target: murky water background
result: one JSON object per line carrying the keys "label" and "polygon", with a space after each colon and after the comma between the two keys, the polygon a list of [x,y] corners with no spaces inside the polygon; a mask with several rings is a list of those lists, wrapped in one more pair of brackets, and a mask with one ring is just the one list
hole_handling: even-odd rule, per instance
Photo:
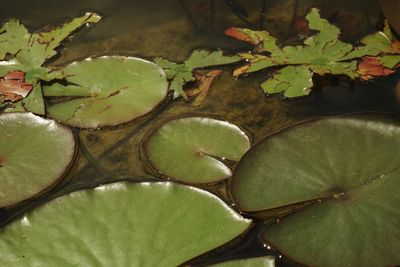
{"label": "murky water background", "polygon": [[[222,0],[172,0],[168,1],[154,0],[118,0],[72,0],[68,1],[40,0],[1,0],[0,23],[11,17],[17,18],[32,31],[47,25],[57,25],[70,18],[75,17],[87,11],[95,11],[103,16],[103,20],[76,34],[51,64],[60,65],[90,56],[111,55],[128,55],[151,59],[157,56],[166,57],[173,61],[181,61],[187,58],[191,51],[198,48],[221,49],[229,53],[248,50],[252,47],[223,35],[223,31],[232,26],[249,27],[253,29],[266,29],[278,38],[281,43],[289,44],[297,42],[295,19],[303,17],[311,6],[320,7],[323,16],[343,29],[342,40],[353,42],[368,33],[375,31],[382,20],[377,1],[357,1],[339,0],[335,1],[297,0],[277,1],[265,0],[237,1],[239,7]],[[89,187],[116,180],[144,181],[157,179],[141,162],[141,142],[152,129],[171,117],[187,114],[209,114],[233,122],[248,131],[255,142],[274,131],[292,123],[318,116],[351,112],[374,111],[400,113],[395,94],[395,86],[399,74],[366,82],[352,81],[344,77],[332,76],[316,77],[314,91],[310,96],[287,101],[280,96],[265,96],[259,85],[265,79],[268,72],[258,73],[236,79],[231,76],[232,67],[224,68],[224,75],[215,81],[208,97],[202,105],[194,107],[180,99],[173,101],[169,97],[158,109],[144,117],[118,127],[95,131],[75,129],[80,146],[75,165],[62,183],[56,186],[43,196],[8,210],[0,210],[0,224],[4,225],[23,212],[66,192]],[[263,226],[257,223],[252,230],[228,246],[216,250],[209,254],[194,260],[193,264],[198,266],[233,258],[239,258],[280,253],[266,249],[264,244],[258,239],[258,232]],[[225,181],[214,185],[202,186],[229,202],[225,188]],[[277,266],[294,266],[286,258],[277,258]]]}

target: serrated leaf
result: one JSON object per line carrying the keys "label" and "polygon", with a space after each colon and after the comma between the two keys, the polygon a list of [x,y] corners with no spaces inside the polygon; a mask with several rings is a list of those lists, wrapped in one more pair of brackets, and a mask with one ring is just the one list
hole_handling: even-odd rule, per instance
{"label": "serrated leaf", "polygon": [[96,23],[101,20],[101,16],[95,13],[87,12],[83,17],[76,18],[69,22],[59,27],[53,29],[49,31],[43,32],[37,34],[33,34],[33,38],[35,38],[39,44],[46,44],[46,60],[58,53],[55,50],[65,38],[66,38],[72,33],[79,28],[89,23]]}
{"label": "serrated leaf", "polygon": [[183,96],[187,101],[188,97],[183,89],[183,87],[187,82],[194,81],[193,70],[197,68],[201,68],[213,66],[222,65],[233,63],[242,59],[238,56],[224,56],[222,51],[217,51],[211,52],[203,50],[195,50],[189,57],[186,61],[181,64],[175,63],[163,58],[156,58],[155,63],[164,69],[168,80],[170,80],[170,85],[169,89],[175,91],[175,97]]}
{"label": "serrated leaf", "polygon": [[[94,13],[87,13],[83,16],[75,19],[57,28],[51,30],[34,33],[30,33],[18,20],[12,19],[4,24],[0,30],[0,61],[0,76],[4,76],[7,73],[13,71],[22,71],[26,73],[26,80],[30,83],[35,84],[35,88],[24,101],[23,106],[29,111],[39,114],[45,114],[43,96],[41,92],[40,80],[50,81],[54,79],[59,79],[63,78],[62,71],[54,71],[52,68],[42,67],[43,64],[57,53],[55,49],[61,44],[61,42],[73,32],[87,23],[94,23],[100,21],[100,16]],[[10,59],[4,60],[7,55]],[[16,106],[22,107],[22,105],[13,105]]]}
{"label": "serrated leaf", "polygon": [[3,60],[7,54],[15,55],[22,47],[25,47],[30,35],[27,30],[17,19],[12,19],[5,23],[4,23],[0,29],[0,60]]}
{"label": "serrated leaf", "polygon": [[[378,56],[383,58],[380,68],[394,68],[398,63],[397,54],[400,54],[400,43],[394,39],[387,24],[382,32],[375,33],[367,36],[361,40],[361,46],[355,48],[350,44],[343,42],[339,39],[340,31],[337,27],[329,23],[327,20],[320,17],[318,9],[313,8],[306,17],[309,29],[317,31],[317,33],[305,39],[303,45],[279,47],[276,43],[276,39],[265,31],[254,31],[242,28],[230,28],[225,33],[230,36],[257,45],[252,53],[240,53],[239,56],[250,63],[233,71],[235,76],[256,71],[275,66],[295,65],[299,67],[305,67],[297,72],[305,74],[304,69],[322,75],[327,74],[346,75],[352,78],[361,78],[365,77],[359,71],[357,62],[361,57],[370,56]],[[284,92],[288,88],[301,88],[297,79],[285,79],[286,84],[276,80],[269,80],[262,87],[266,86],[274,88],[269,92]],[[300,94],[301,90],[295,90],[284,95],[299,96],[309,94],[308,88],[304,93]],[[388,75],[389,71],[377,73],[377,76]],[[279,73],[278,77],[282,77],[283,73]],[[386,57],[389,56],[396,55],[396,57]],[[264,54],[257,54],[262,51]],[[294,83],[292,87],[289,83]]]}
{"label": "serrated leaf", "polygon": [[275,73],[272,78],[261,84],[261,88],[262,87],[266,93],[272,94],[277,93],[284,92],[284,96],[290,98],[308,95],[310,92],[313,84],[312,79],[313,72],[306,66],[287,66],[280,70]]}
{"label": "serrated leaf", "polygon": [[195,50],[191,55],[184,63],[184,65],[190,69],[207,67],[211,66],[222,65],[228,64],[240,61],[242,59],[238,56],[224,56],[222,51],[216,51],[210,52],[203,50]]}

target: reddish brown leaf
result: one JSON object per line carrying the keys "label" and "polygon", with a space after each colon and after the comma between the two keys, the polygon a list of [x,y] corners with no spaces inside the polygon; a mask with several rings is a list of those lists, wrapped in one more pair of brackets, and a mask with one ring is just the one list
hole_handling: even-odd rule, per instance
{"label": "reddish brown leaf", "polygon": [[196,106],[200,105],[208,94],[212,83],[214,79],[223,73],[223,71],[221,70],[213,70],[205,74],[194,74],[196,81],[196,85],[194,88],[186,90],[185,92],[187,96],[191,97],[196,96],[195,100],[192,103],[192,105]]}
{"label": "reddish brown leaf", "polygon": [[249,37],[249,36],[239,29],[238,29],[234,27],[231,27],[224,31],[225,35],[238,39],[239,40],[240,40],[252,43],[254,44],[254,43],[253,39]]}
{"label": "reddish brown leaf", "polygon": [[21,71],[13,71],[8,73],[2,78],[0,78],[0,95],[4,96],[2,102],[9,101],[14,102],[18,101],[27,96],[32,89],[33,85],[25,82],[25,73]]}
{"label": "reddish brown leaf", "polygon": [[361,79],[368,80],[375,77],[384,76],[391,74],[395,71],[388,68],[385,68],[381,63],[379,57],[363,57],[361,61],[358,66],[358,72],[361,76]]}

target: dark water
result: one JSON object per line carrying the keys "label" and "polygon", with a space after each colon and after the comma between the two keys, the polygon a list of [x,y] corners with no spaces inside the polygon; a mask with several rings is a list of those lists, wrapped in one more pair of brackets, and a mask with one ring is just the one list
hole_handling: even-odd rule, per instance
{"label": "dark water", "polygon": [[[1,0],[0,23],[11,17],[19,18],[32,32],[48,24],[56,25],[87,11],[96,11],[104,17],[102,21],[76,34],[51,64],[60,65],[89,56],[110,55],[131,55],[149,59],[160,56],[176,61],[184,60],[192,50],[198,48],[221,49],[229,53],[250,50],[251,46],[224,36],[223,31],[231,26],[249,27],[253,29],[267,29],[283,43],[296,42],[295,18],[304,16],[311,6],[320,7],[323,16],[343,29],[342,40],[353,42],[368,33],[374,32],[383,21],[376,1],[313,1],[309,0],[275,1],[268,0],[236,1],[239,5],[234,5],[222,0],[177,0],[173,1],[149,0],[144,1],[84,0],[57,1],[51,0]],[[79,189],[93,187],[99,184],[122,180],[139,181],[159,180],[141,162],[141,142],[150,131],[169,118],[186,114],[211,114],[235,123],[249,132],[254,142],[283,127],[302,120],[325,115],[369,111],[400,113],[396,100],[395,87],[399,74],[366,82],[352,81],[344,77],[332,76],[316,77],[314,90],[310,96],[293,100],[284,99],[280,96],[265,96],[259,86],[266,76],[266,72],[258,73],[237,79],[231,76],[232,68],[225,68],[223,77],[215,82],[208,97],[202,105],[194,107],[180,99],[173,101],[169,97],[157,110],[138,120],[113,128],[96,131],[74,129],[80,146],[75,163],[65,180],[36,199],[28,201],[14,208],[0,210],[0,224],[4,225],[28,210],[57,196]],[[256,223],[254,228],[230,244],[192,260],[189,264],[199,266],[234,258],[241,258],[271,254],[276,256],[278,266],[296,266],[260,240],[259,234],[264,225]],[[225,181],[214,185],[201,187],[215,193],[229,203]]]}

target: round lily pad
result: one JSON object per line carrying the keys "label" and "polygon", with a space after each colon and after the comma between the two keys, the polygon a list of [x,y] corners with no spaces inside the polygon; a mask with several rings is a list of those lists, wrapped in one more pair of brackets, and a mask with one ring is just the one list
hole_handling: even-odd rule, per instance
{"label": "round lily pad", "polygon": [[232,180],[232,194],[242,210],[249,211],[265,210],[310,200],[319,200],[314,204],[298,211],[276,223],[265,231],[264,238],[288,257],[303,264],[313,266],[396,266],[400,264],[400,237],[399,233],[400,221],[400,193],[400,119],[391,117],[364,115],[355,115],[340,117],[326,118],[292,127],[266,138],[249,151],[238,165]]}
{"label": "round lily pad", "polygon": [[238,161],[241,157],[250,147],[250,141],[248,137],[240,128],[233,124],[225,121],[204,117],[181,117],[169,121],[153,132],[150,136],[145,145],[145,152],[153,167],[165,176],[174,179],[189,183],[206,183],[215,182],[229,177],[232,173],[230,168],[223,162],[227,160],[232,161]]}
{"label": "round lily pad", "polygon": [[75,141],[74,136],[70,129],[58,123],[53,120],[45,119],[30,113],[7,113],[0,115],[0,207],[10,206],[29,198],[41,192],[56,182],[70,165],[75,153]]}
{"label": "round lily pad", "polygon": [[48,113],[54,118],[72,126],[84,128],[95,128],[105,126],[112,126],[127,122],[146,114],[151,111],[165,98],[168,88],[168,83],[164,72],[162,68],[151,62],[139,58],[115,56],[109,57],[107,56],[98,58],[91,58],[70,64],[63,69],[68,85],[63,85],[56,83],[43,89],[46,96],[75,96],[59,103],[52,105],[48,108]]}
{"label": "round lily pad", "polygon": [[23,218],[5,227],[0,234],[0,266],[7,266],[177,266],[192,258],[228,242],[248,229],[251,223],[229,208],[224,202],[208,192],[190,187],[167,182],[165,183],[139,183],[135,184],[123,183],[110,184],[90,190],[78,191],[54,200],[31,212]]}

